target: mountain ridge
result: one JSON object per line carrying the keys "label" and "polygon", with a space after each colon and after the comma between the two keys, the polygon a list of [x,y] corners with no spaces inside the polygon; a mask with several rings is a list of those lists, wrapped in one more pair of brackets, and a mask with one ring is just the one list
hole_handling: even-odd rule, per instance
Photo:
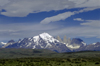
{"label": "mountain ridge", "polygon": [[65,35],[63,41],[59,36],[56,38],[55,38],[47,33],[43,32],[45,33],[42,33],[36,36],[29,38],[25,38],[21,40],[20,38],[16,43],[14,40],[7,41],[9,42],[2,47],[3,48],[23,48],[38,49],[48,49],[53,51],[60,52],[60,53],[63,52],[72,52],[77,51],[92,50],[100,50],[99,47],[100,49],[100,42],[96,43],[95,43],[88,45],[82,40],[79,38],[75,38],[71,39],[69,38],[67,39]]}
{"label": "mountain ridge", "polygon": [[4,48],[25,48],[38,49],[47,49],[58,52],[70,52],[70,49],[67,48],[66,45],[61,42],[60,42],[52,36],[47,33],[44,33],[40,34],[36,36],[29,38],[25,38],[22,40],[20,40],[17,42],[10,43],[10,45],[8,42],[7,46],[2,47]]}

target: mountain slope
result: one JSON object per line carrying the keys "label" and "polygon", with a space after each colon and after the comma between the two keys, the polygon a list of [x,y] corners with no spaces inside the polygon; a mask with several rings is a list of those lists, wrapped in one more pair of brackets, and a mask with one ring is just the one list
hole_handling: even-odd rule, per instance
{"label": "mountain slope", "polygon": [[4,48],[22,48],[37,49],[48,49],[53,51],[60,52],[60,53],[63,52],[67,52],[82,51],[91,50],[96,51],[100,51],[100,42],[95,43],[87,45],[84,41],[79,38],[75,38],[71,39],[69,38],[67,39],[65,35],[63,39],[63,40],[58,36],[56,40],[53,36],[52,36],[47,33],[43,33],[41,34],[40,34],[36,36],[29,38],[25,38],[21,40],[20,38],[16,43],[14,40],[12,40],[8,41],[8,43],[4,45],[5,44],[2,45],[1,43],[1,47]]}
{"label": "mountain slope", "polygon": [[93,50],[100,51],[100,42],[96,42],[98,43],[94,43],[86,46],[85,49],[86,50]]}
{"label": "mountain slope", "polygon": [[8,43],[0,42],[0,48],[1,48]]}
{"label": "mountain slope", "polygon": [[2,48],[25,48],[38,49],[49,49],[53,51],[60,52],[70,52],[70,51],[66,46],[66,45],[60,42],[56,39],[47,33],[44,33],[40,34],[36,36],[29,38],[25,38],[22,40],[17,41],[19,42],[15,42],[9,43],[5,46]]}
{"label": "mountain slope", "polygon": [[65,38],[63,39],[67,41],[67,42],[64,41],[64,43],[69,49],[73,51],[73,50],[80,49],[78,48],[82,47],[86,46],[86,43],[82,40],[79,38],[73,38],[72,41],[69,37],[68,39]]}
{"label": "mountain slope", "polygon": [[100,51],[100,42],[98,42],[96,43],[90,44],[83,47],[81,47],[75,51]]}

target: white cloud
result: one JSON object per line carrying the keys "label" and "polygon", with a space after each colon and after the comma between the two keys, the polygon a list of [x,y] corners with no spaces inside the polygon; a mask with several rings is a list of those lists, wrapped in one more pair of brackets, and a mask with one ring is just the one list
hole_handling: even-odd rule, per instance
{"label": "white cloud", "polygon": [[100,0],[0,0],[0,9],[4,9],[7,11],[5,12],[1,12],[2,15],[13,17],[25,17],[26,16],[30,13],[34,13],[46,11],[57,10],[69,9],[74,8],[92,8],[96,9],[100,8]]}
{"label": "white cloud", "polygon": [[[54,16],[48,17],[44,19],[39,23],[43,24],[47,24],[51,22],[54,22],[67,19],[67,18],[72,16],[73,15],[78,14],[84,12],[90,11],[98,8],[84,8],[84,9],[77,11],[71,12],[67,12],[59,14]],[[84,20],[80,18],[77,18],[73,20],[81,21],[85,21]]]}
{"label": "white cloud", "polygon": [[16,39],[14,40],[18,39],[17,40],[21,38],[30,37],[37,35],[43,32],[46,32],[59,28],[58,26],[54,25],[55,26],[51,25],[46,25],[36,24],[30,23],[32,24],[28,23],[15,23],[13,24],[0,24],[0,39],[1,41],[4,40]]}
{"label": "white cloud", "polygon": [[[76,4],[76,7],[95,7],[99,6],[100,8],[100,0],[80,0],[80,1],[84,1],[81,3]],[[79,0],[75,0],[75,1],[79,1]]]}
{"label": "white cloud", "polygon": [[85,21],[83,22],[85,23],[80,23],[80,26],[76,26],[68,27],[63,28],[52,31],[53,32],[55,32],[50,34],[54,35],[60,35],[61,36],[66,35],[68,37],[87,37],[85,38],[95,37],[100,38],[100,20],[87,20]]}
{"label": "white cloud", "polygon": [[100,29],[100,20],[85,20],[88,22],[82,23],[81,24],[81,25],[94,27],[99,27]]}
{"label": "white cloud", "polygon": [[3,9],[4,9],[8,12],[1,12],[2,15],[4,15],[12,17],[24,17],[28,15],[29,13],[33,13],[45,11],[57,10],[61,10],[69,7],[70,5],[68,4],[73,4],[73,3],[67,0],[59,1],[61,0],[10,0],[11,2],[3,7]]}
{"label": "white cloud", "polygon": [[74,26],[72,27],[67,27],[65,28],[52,31],[53,32],[55,32],[53,34],[51,33],[53,35],[58,35],[62,36],[66,35],[68,37],[72,37],[70,38],[75,37],[87,37],[85,38],[95,37],[100,38],[100,28],[97,27],[93,28],[95,27],[85,26],[81,27],[83,26],[78,27]]}
{"label": "white cloud", "polygon": [[64,12],[66,13],[62,13],[55,16],[45,18],[45,19],[40,22],[40,23],[45,24],[52,22],[59,21],[60,20],[64,20],[69,17],[75,14],[74,12]]}
{"label": "white cloud", "polygon": [[0,0],[0,11],[2,11],[3,7],[4,6],[11,1],[7,0]]}
{"label": "white cloud", "polygon": [[79,13],[84,12],[90,11],[100,8],[100,7],[92,7],[88,8],[85,8],[79,11]]}
{"label": "white cloud", "polygon": [[76,18],[72,20],[80,21],[84,21],[84,20],[80,18]]}
{"label": "white cloud", "polygon": [[0,6],[3,6],[10,2],[9,0],[0,0]]}
{"label": "white cloud", "polygon": [[3,24],[0,24],[0,39],[1,41],[5,40],[9,41],[8,40],[12,39],[17,40],[21,38],[30,37],[32,37],[41,33],[46,32],[53,36],[59,36],[57,35],[62,36],[66,35],[68,37],[72,37],[70,38],[75,37],[96,37],[100,38],[100,25],[99,27],[100,23],[100,20],[86,20],[86,23],[84,20],[84,23],[80,23],[80,25],[78,26],[66,27],[68,26],[63,27],[59,25],[55,25],[45,24],[47,25],[43,24],[31,24],[33,23],[29,24],[28,23],[24,24],[26,23],[19,24],[21,23],[13,24],[5,24],[7,25]]}
{"label": "white cloud", "polygon": [[[97,9],[100,8],[100,0],[68,0],[71,1],[75,3],[75,8],[97,8]],[[99,7],[97,8],[97,7]]]}
{"label": "white cloud", "polygon": [[[78,11],[70,12],[67,13],[66,11],[65,13],[58,14],[59,15],[51,16],[51,17],[48,17],[44,19],[40,23],[42,23],[42,24],[47,24],[51,22],[56,22],[56,21],[64,20],[64,19],[67,19],[68,17],[71,17],[72,15],[78,14],[83,12],[91,11],[96,9],[99,9],[100,8],[100,4],[98,2],[100,2],[100,0],[97,0],[97,1],[92,0],[90,1],[90,0],[68,0],[71,1],[75,3],[75,6],[76,8],[85,7],[85,8]],[[85,21],[82,19],[81,18],[77,18],[73,20],[77,20],[77,21]],[[97,4],[93,5],[94,3],[97,3]],[[61,18],[63,16],[63,18]],[[69,14],[67,15],[67,14]],[[66,14],[66,15],[65,15]],[[61,17],[60,16],[61,16]]]}

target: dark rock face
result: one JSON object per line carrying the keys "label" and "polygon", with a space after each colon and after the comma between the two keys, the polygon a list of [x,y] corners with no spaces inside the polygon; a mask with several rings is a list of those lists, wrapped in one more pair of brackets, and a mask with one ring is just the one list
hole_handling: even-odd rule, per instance
{"label": "dark rock face", "polygon": [[10,41],[7,42],[9,43],[14,43],[15,41],[14,40],[10,40]]}
{"label": "dark rock face", "polygon": [[78,44],[80,44],[84,41],[79,38],[73,38],[71,42],[71,44],[75,44],[73,43]]}
{"label": "dark rock face", "polygon": [[81,47],[85,46],[84,41],[79,38],[73,38],[71,42],[72,45],[79,45]]}

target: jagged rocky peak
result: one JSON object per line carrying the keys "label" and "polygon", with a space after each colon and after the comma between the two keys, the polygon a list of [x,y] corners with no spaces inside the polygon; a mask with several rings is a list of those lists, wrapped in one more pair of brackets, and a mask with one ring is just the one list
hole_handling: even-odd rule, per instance
{"label": "jagged rocky peak", "polygon": [[100,45],[100,42],[95,43],[98,44]]}
{"label": "jagged rocky peak", "polygon": [[79,38],[73,38],[71,43],[81,44],[80,43],[84,41]]}
{"label": "jagged rocky peak", "polygon": [[76,44],[86,46],[86,44],[82,39],[78,38],[73,38],[71,44],[74,44],[72,43]]}
{"label": "jagged rocky peak", "polygon": [[15,43],[15,41],[13,40],[11,40],[7,42],[8,43],[1,47],[4,48]]}
{"label": "jagged rocky peak", "polygon": [[7,42],[9,43],[14,43],[15,41],[14,40],[10,40],[10,41]]}
{"label": "jagged rocky peak", "polygon": [[64,44],[65,43],[68,43],[66,35],[65,35],[63,39]]}
{"label": "jagged rocky peak", "polygon": [[68,41],[66,45],[69,49],[73,50],[78,49],[82,47],[86,46],[86,43],[82,40],[79,38],[73,38],[72,41],[69,37],[68,40]]}
{"label": "jagged rocky peak", "polygon": [[21,39],[17,40],[20,41],[21,41]]}
{"label": "jagged rocky peak", "polygon": [[57,35],[57,40],[60,40],[58,41],[62,42],[62,39],[58,36]]}
{"label": "jagged rocky peak", "polygon": [[72,38],[68,38],[67,43],[70,44],[72,40],[70,39]]}

